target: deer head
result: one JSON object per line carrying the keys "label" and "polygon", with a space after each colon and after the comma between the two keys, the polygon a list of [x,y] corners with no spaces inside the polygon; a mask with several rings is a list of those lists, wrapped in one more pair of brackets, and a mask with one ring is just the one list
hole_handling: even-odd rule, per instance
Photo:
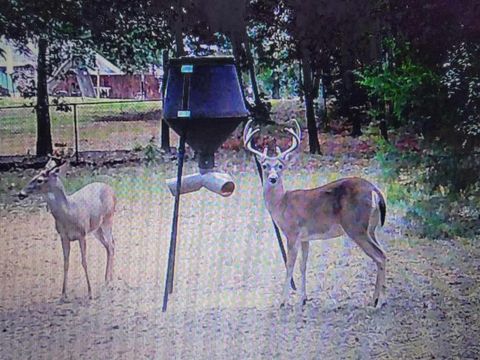
{"label": "deer head", "polygon": [[252,146],[253,136],[261,130],[258,128],[252,129],[251,125],[253,120],[247,122],[244,131],[243,138],[246,149],[258,156],[262,167],[263,177],[267,184],[274,185],[278,183],[281,177],[281,175],[288,162],[290,154],[297,149],[300,144],[301,136],[301,129],[297,121],[293,120],[297,129],[286,128],[285,130],[293,136],[292,140],[292,144],[287,150],[283,151],[278,147],[276,147],[276,156],[268,156],[266,146],[261,153]]}
{"label": "deer head", "polygon": [[27,185],[20,191],[18,195],[20,199],[23,199],[34,193],[46,193],[53,187],[58,185],[58,176],[63,166],[66,162],[66,160],[59,157],[49,155],[49,160],[42,171],[31,179]]}

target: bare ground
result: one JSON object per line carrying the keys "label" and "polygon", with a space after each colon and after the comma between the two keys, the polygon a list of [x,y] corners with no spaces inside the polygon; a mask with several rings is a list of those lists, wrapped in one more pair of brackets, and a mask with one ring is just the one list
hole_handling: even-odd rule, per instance
{"label": "bare ground", "polygon": [[[41,204],[6,204],[0,211],[0,359],[97,359],[101,358],[132,359],[152,358],[209,359],[317,358],[328,359],[422,359],[445,358],[476,359],[480,357],[480,274],[480,251],[473,240],[422,240],[405,236],[400,211],[392,209],[379,236],[388,254],[387,283],[387,304],[378,310],[370,306],[375,276],[375,266],[361,251],[345,238],[312,243],[308,267],[307,291],[311,299],[303,309],[298,303],[298,295],[293,293],[288,307],[279,309],[279,296],[284,276],[284,269],[269,218],[260,199],[261,191],[252,164],[245,173],[234,164],[225,164],[237,180],[237,189],[233,196],[225,199],[204,191],[182,197],[175,289],[166,314],[161,311],[173,200],[163,185],[164,178],[174,174],[174,166],[158,172],[137,168],[131,170],[131,178],[116,183],[119,201],[114,230],[117,246],[114,283],[108,288],[104,284],[105,251],[92,236],[88,240],[89,271],[95,298],[88,302],[78,246],[74,245],[71,257],[69,290],[70,302],[59,304],[62,276],[61,246],[54,229],[53,219]],[[327,167],[309,161],[302,169],[288,172],[288,187],[303,187],[323,183],[339,175]],[[343,175],[354,174],[377,180],[366,168],[346,168],[341,164]],[[119,180],[112,174],[112,182]]]}

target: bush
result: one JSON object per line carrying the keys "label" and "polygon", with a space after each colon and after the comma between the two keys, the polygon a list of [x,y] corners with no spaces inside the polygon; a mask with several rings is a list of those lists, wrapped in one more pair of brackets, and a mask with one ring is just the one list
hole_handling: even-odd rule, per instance
{"label": "bush", "polygon": [[401,150],[382,139],[377,139],[378,148],[376,158],[381,166],[383,175],[387,183],[388,202],[402,206],[405,210],[405,217],[408,225],[417,235],[433,238],[444,238],[456,236],[471,236],[480,232],[480,214],[479,210],[480,200],[480,184],[477,180],[475,173],[469,170],[471,163],[468,157],[452,156],[448,149],[437,147],[432,149],[417,151],[405,149]]}
{"label": "bush", "polygon": [[[428,121],[433,115],[440,99],[440,79],[432,70],[414,61],[409,53],[408,45],[399,49],[393,41],[389,41],[386,45],[393,57],[391,61],[368,67],[356,73],[359,79],[359,84],[367,90],[370,100],[374,103],[384,104],[388,103],[392,104],[392,110],[395,121],[394,125],[398,126]],[[385,107],[374,109],[376,116],[387,117],[384,111]]]}
{"label": "bush", "polygon": [[160,154],[160,150],[157,144],[155,137],[151,137],[151,138],[148,143],[144,148],[144,153],[145,159],[147,166],[157,163],[159,160]]}
{"label": "bush", "polygon": [[443,74],[441,81],[447,92],[447,106],[451,109],[453,126],[455,131],[462,140],[460,145],[464,149],[470,150],[480,143],[480,134],[480,45],[461,43],[449,52],[448,60],[444,65],[442,70]]}

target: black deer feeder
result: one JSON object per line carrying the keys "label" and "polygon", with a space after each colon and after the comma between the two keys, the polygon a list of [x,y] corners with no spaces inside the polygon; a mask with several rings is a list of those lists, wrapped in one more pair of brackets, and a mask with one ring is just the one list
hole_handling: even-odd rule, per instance
{"label": "black deer feeder", "polygon": [[[173,285],[178,217],[180,194],[198,190],[203,187],[223,196],[228,196],[233,193],[235,186],[233,181],[229,175],[214,171],[214,153],[243,120],[246,120],[249,114],[246,108],[238,79],[233,57],[184,57],[170,60],[164,106],[164,118],[168,124],[180,137],[178,152],[178,169],[176,179],[167,179],[167,185],[175,198],[171,237],[162,311],[167,311],[168,296],[173,290]],[[199,169],[198,173],[182,177],[185,148],[185,142],[196,152]]]}

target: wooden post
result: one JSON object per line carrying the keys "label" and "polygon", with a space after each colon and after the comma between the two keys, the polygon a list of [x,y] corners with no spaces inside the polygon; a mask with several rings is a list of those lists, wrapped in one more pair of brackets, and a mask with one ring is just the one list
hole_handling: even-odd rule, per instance
{"label": "wooden post", "polygon": [[74,124],[74,128],[75,148],[75,153],[77,165],[79,162],[79,149],[78,134],[78,130],[77,111],[77,104],[73,104],[73,110]]}
{"label": "wooden post", "polygon": [[100,71],[97,65],[97,77],[96,75],[97,79],[96,78],[97,82],[97,92],[96,97],[99,98],[100,98]]}

